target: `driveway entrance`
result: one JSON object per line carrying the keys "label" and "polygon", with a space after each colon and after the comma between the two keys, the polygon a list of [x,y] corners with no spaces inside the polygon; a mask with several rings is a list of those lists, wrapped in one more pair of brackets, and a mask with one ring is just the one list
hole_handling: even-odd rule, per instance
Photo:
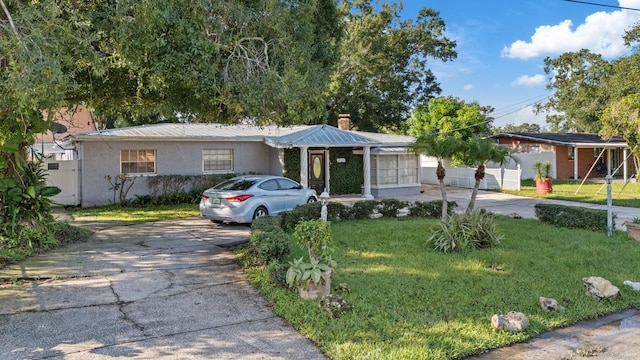
{"label": "driveway entrance", "polygon": [[270,310],[268,305],[247,282],[232,253],[221,246],[248,240],[249,228],[245,226],[217,225],[198,217],[137,225],[126,225],[104,228],[104,224],[92,224],[99,229],[89,242],[75,244],[0,270],[0,358],[4,360],[56,358],[74,359],[135,358],[154,359],[281,359],[285,358],[326,359],[321,351]]}

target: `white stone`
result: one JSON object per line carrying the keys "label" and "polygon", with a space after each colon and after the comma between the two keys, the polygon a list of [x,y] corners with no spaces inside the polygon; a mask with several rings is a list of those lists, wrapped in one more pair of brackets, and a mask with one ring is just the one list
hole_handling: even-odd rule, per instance
{"label": "white stone", "polygon": [[539,298],[542,309],[543,309],[548,312],[556,311],[560,311],[564,310],[564,307],[560,305],[557,301],[557,300],[550,298],[541,297]]}
{"label": "white stone", "polygon": [[511,311],[505,315],[497,314],[493,315],[491,319],[492,327],[498,330],[503,330],[511,332],[520,332],[525,330],[529,326],[529,321],[526,315],[520,312]]}
{"label": "white stone", "polygon": [[626,280],[622,283],[625,285],[630,286],[633,290],[638,291],[640,291],[640,282],[634,282],[627,280]]}
{"label": "white stone", "polygon": [[613,285],[607,280],[601,277],[590,277],[588,278],[583,278],[583,285],[585,286],[587,295],[597,298],[599,300],[615,298],[619,293],[619,288]]}

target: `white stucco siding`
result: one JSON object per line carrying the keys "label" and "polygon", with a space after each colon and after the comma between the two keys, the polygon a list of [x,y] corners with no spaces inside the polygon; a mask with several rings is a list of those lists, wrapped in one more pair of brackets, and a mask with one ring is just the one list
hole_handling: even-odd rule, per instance
{"label": "white stucco siding", "polygon": [[[127,194],[127,198],[131,199],[138,195],[148,195],[147,181],[150,176],[159,175],[203,175],[202,149],[233,149],[233,172],[238,174],[247,173],[270,173],[276,165],[272,165],[273,157],[272,149],[260,142],[202,142],[198,141],[188,142],[172,141],[168,142],[148,141],[93,141],[78,144],[82,165],[82,206],[93,206],[113,203],[114,193],[106,177],[111,176],[113,180],[121,172],[120,163],[120,150],[155,150],[156,156],[156,174],[145,174],[141,177],[136,178],[134,184]],[[116,192],[116,202],[118,199],[118,192]]]}

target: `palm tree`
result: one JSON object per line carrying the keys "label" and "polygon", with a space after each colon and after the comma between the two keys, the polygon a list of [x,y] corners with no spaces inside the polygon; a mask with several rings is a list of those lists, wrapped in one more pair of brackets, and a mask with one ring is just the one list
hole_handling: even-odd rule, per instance
{"label": "palm tree", "polygon": [[436,173],[440,186],[442,198],[442,221],[445,221],[448,213],[448,203],[447,201],[444,180],[446,173],[443,163],[443,159],[450,159],[456,154],[462,150],[463,142],[458,139],[451,137],[444,137],[437,134],[426,134],[418,137],[413,145],[413,150],[417,153],[423,154],[437,158],[437,166]]}
{"label": "palm tree", "polygon": [[477,168],[475,172],[475,182],[470,201],[466,211],[467,214],[473,210],[480,183],[485,178],[485,164],[490,161],[501,165],[502,166],[509,157],[509,151],[505,148],[496,144],[494,140],[485,138],[471,137],[465,144],[464,150],[461,155],[462,160],[465,165]]}

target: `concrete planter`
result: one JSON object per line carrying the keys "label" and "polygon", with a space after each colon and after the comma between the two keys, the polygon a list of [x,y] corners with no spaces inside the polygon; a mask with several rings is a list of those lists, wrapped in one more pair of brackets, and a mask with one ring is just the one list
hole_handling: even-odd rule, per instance
{"label": "concrete planter", "polygon": [[625,225],[626,227],[628,236],[638,241],[640,241],[640,224],[634,223],[626,223]]}
{"label": "concrete planter", "polygon": [[322,279],[320,284],[315,284],[312,280],[305,286],[298,286],[298,291],[301,298],[308,300],[316,299],[319,297],[321,298],[330,294],[331,284],[331,277],[332,271],[330,270],[322,273]]}

